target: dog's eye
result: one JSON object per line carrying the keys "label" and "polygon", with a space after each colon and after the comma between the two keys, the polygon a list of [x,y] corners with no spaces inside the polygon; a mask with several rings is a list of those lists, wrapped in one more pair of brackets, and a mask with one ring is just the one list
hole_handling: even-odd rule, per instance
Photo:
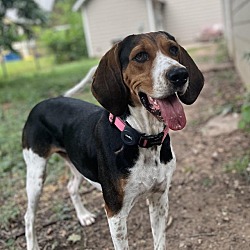
{"label": "dog's eye", "polygon": [[173,56],[177,56],[179,51],[178,47],[173,45],[174,46],[170,46],[169,50],[170,52]]}
{"label": "dog's eye", "polygon": [[149,56],[148,53],[144,52],[141,52],[137,54],[136,55],[133,59],[134,60],[137,62],[142,63],[143,63],[148,60],[149,60]]}

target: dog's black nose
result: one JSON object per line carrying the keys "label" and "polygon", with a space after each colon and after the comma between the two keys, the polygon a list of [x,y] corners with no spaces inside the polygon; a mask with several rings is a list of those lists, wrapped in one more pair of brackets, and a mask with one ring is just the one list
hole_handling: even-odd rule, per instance
{"label": "dog's black nose", "polygon": [[171,69],[171,70],[167,72],[167,76],[168,80],[176,86],[182,86],[187,82],[189,75],[188,76],[188,71],[184,68],[175,68]]}

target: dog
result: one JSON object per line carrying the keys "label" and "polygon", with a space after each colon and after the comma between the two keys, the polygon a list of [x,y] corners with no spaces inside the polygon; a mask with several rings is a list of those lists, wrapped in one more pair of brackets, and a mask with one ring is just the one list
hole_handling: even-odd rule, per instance
{"label": "dog", "polygon": [[61,155],[68,163],[73,175],[68,185],[68,190],[76,211],[80,223],[84,226],[94,223],[95,215],[87,210],[83,205],[79,196],[78,189],[84,178],[88,180],[103,193],[106,214],[113,243],[115,249],[129,249],[126,223],[129,212],[139,197],[147,197],[154,244],[154,249],[165,249],[166,245],[165,235],[166,221],[169,206],[168,195],[171,180],[176,164],[176,159],[170,141],[169,130],[177,131],[183,129],[187,123],[182,103],[189,105],[195,102],[204,85],[204,78],[197,66],[183,47],[179,45],[173,36],[166,32],[161,31],[128,36],[111,48],[102,58],[94,74],[91,91],[102,107],[79,100],[67,97],[52,98],[41,102],[32,109],[24,126],[22,140],[23,154],[27,167],[27,177],[26,186],[28,201],[27,210],[25,216],[25,232],[28,249],[38,249],[38,245],[34,225],[35,215],[45,176],[46,164],[50,156],[54,153]]}

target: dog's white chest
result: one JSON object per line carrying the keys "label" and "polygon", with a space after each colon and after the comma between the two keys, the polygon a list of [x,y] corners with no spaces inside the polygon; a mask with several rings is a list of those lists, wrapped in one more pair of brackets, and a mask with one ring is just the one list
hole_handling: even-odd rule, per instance
{"label": "dog's white chest", "polygon": [[132,169],[129,179],[128,184],[125,191],[127,194],[132,193],[136,193],[140,196],[142,194],[146,194],[151,191],[160,190],[164,191],[169,184],[174,170],[175,170],[176,160],[174,154],[172,150],[173,159],[166,164],[160,163],[160,147],[156,150],[144,149],[140,149],[139,157],[136,163]]}

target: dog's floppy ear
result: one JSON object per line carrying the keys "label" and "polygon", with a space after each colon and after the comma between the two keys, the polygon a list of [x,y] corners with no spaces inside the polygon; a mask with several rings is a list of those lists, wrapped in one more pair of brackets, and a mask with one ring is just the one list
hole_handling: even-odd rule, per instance
{"label": "dog's floppy ear", "polygon": [[116,116],[122,115],[126,110],[128,102],[128,92],[125,85],[123,81],[119,56],[121,48],[121,43],[118,43],[111,48],[102,58],[99,64],[93,79],[91,91],[100,104],[111,113]]}
{"label": "dog's floppy ear", "polygon": [[188,71],[189,75],[189,83],[187,89],[184,94],[180,94],[178,95],[181,101],[186,104],[190,105],[190,104],[194,103],[203,87],[204,83],[204,78],[202,74],[195,63],[184,48],[180,46],[180,52],[179,61],[181,64],[185,66]]}

